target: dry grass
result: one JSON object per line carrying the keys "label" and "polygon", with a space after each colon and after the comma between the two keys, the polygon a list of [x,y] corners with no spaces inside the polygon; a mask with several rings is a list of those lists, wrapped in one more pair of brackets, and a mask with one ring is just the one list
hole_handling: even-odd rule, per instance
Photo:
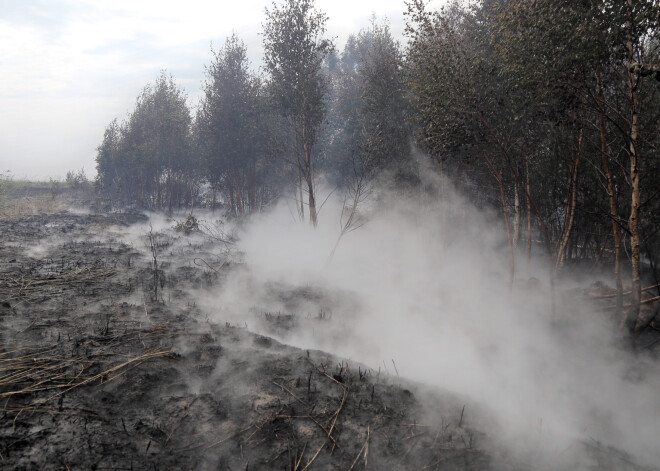
{"label": "dry grass", "polygon": [[12,277],[0,278],[0,302],[11,302],[25,297],[30,294],[38,293],[44,289],[57,286],[62,287],[72,287],[82,285],[86,285],[102,281],[116,274],[116,270],[112,269],[98,268],[88,266],[78,268],[61,274],[57,276],[51,276],[47,278],[31,277],[23,275]]}
{"label": "dry grass", "polygon": [[23,197],[11,199],[4,201],[0,200],[0,220],[11,221],[16,221],[26,216],[50,214],[55,214],[65,209],[66,205],[57,199],[45,197]]}
{"label": "dry grass", "polygon": [[69,184],[57,180],[39,181],[14,180],[10,177],[0,175],[0,220],[16,221],[21,217],[35,215],[47,215],[59,212],[76,203],[76,199],[84,195],[83,200],[89,200],[93,195],[93,188],[89,185],[83,188],[73,188]]}
{"label": "dry grass", "polygon": [[[176,329],[169,329],[167,324],[162,324],[150,329],[135,329],[116,336],[103,338],[103,346],[90,347],[84,356],[68,351],[63,343],[57,342],[45,348],[0,347],[0,398],[3,404],[0,410],[8,413],[41,408],[50,404],[64,394],[79,387],[112,381],[130,370],[152,359],[172,356],[172,351],[159,347],[147,347],[144,341],[161,339],[174,334]],[[124,345],[139,339],[144,347],[136,353],[128,355]],[[11,401],[18,400],[16,404]]]}

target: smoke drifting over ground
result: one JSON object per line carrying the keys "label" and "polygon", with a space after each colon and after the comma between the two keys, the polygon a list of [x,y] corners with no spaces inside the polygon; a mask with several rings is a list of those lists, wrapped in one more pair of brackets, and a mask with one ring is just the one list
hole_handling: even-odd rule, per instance
{"label": "smoke drifting over ground", "polygon": [[[658,367],[617,347],[615,329],[607,317],[570,295],[569,282],[557,289],[557,314],[551,313],[549,271],[541,260],[528,265],[522,254],[516,259],[516,283],[509,289],[506,241],[500,228],[499,215],[481,211],[446,189],[444,199],[411,197],[382,193],[374,197],[363,227],[344,236],[332,260],[330,254],[339,233],[340,201],[329,201],[322,210],[317,231],[294,219],[289,207],[283,203],[247,224],[239,234],[238,248],[245,254],[245,269],[235,269],[215,292],[206,295],[202,304],[216,321],[246,323],[250,329],[269,333],[294,346],[327,351],[369,365],[374,370],[411,379],[465,396],[467,418],[488,423],[490,438],[539,468],[574,469],[595,466],[587,457],[589,448],[610,447],[623,451],[622,462],[628,459],[649,466],[660,461],[657,435],[660,404],[656,399],[660,386]],[[273,318],[289,321],[287,328],[276,328]]]}

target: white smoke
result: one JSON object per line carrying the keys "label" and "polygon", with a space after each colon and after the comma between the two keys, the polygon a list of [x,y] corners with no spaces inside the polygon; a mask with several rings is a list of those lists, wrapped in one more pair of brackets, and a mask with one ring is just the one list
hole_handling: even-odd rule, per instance
{"label": "white smoke", "polygon": [[[477,209],[445,186],[444,197],[432,199],[380,193],[368,212],[366,225],[342,238],[333,260],[328,259],[340,229],[341,200],[328,201],[321,214],[317,230],[295,220],[285,203],[252,220],[240,235],[239,248],[245,252],[246,269],[238,270],[202,302],[216,321],[245,323],[253,330],[268,329],[263,313],[295,314],[300,321],[294,329],[276,331],[281,340],[303,348],[320,349],[430,385],[466,396],[478,407],[489,412],[499,427],[494,439],[545,466],[562,468],[561,459],[572,459],[585,442],[614,447],[628,453],[632,459],[649,465],[660,461],[657,433],[660,414],[660,376],[655,366],[618,348],[611,321],[582,302],[572,299],[566,286],[557,293],[557,314],[551,312],[549,271],[542,260],[528,264],[522,255],[517,257],[517,281],[511,290],[508,281],[508,255],[499,215]],[[291,305],[279,292],[306,290],[318,293]],[[527,282],[532,276],[541,282]]]}

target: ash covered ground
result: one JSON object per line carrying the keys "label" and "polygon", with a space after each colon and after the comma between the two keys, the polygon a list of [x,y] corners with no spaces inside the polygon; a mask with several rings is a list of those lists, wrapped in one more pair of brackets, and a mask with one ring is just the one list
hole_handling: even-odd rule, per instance
{"label": "ash covered ground", "polygon": [[[285,310],[258,306],[242,314],[256,322],[219,322],[209,306],[201,306],[194,293],[219,290],[231,274],[245,269],[239,255],[231,254],[224,236],[179,222],[172,220],[133,212],[95,213],[52,208],[48,211],[14,214],[0,221],[0,321],[3,327],[0,348],[0,388],[2,419],[0,426],[0,468],[5,469],[147,469],[298,470],[317,469],[428,470],[545,469],[547,465],[508,449],[496,440],[499,428],[485,404],[476,404],[466,397],[399,377],[395,363],[376,369],[315,350],[298,349],[276,341],[300,323],[321,331],[331,322],[334,294],[319,287],[272,284],[267,292]],[[583,442],[571,469],[655,469],[637,465],[634,456],[594,440]],[[351,309],[351,296],[341,296],[343,309]],[[556,469],[565,469],[566,460],[558,456]],[[258,324],[258,334],[247,327]]]}

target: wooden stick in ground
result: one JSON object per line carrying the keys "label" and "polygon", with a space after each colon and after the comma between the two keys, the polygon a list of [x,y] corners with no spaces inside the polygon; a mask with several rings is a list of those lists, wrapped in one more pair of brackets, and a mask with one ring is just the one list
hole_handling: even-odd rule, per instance
{"label": "wooden stick in ground", "polygon": [[[323,372],[325,376],[336,383],[342,387],[343,391],[341,402],[339,407],[334,413],[332,422],[328,432],[327,438],[332,439],[331,436],[337,421],[339,415],[344,405],[345,401],[347,397],[349,388],[345,385],[334,378]],[[324,442],[315,454],[305,466],[301,471],[306,471],[311,465],[319,455],[325,446],[328,441],[324,441]],[[333,444],[333,450],[336,444],[337,443]]]}
{"label": "wooden stick in ground", "polygon": [[364,454],[364,469],[366,469],[368,465],[369,441],[370,443],[370,428],[368,425],[367,433],[368,431],[367,437],[366,446]]}
{"label": "wooden stick in ground", "polygon": [[366,470],[367,464],[368,447],[370,436],[370,427],[368,424],[367,431],[367,436],[364,444],[357,455],[348,471],[352,471],[360,457],[360,456],[364,455],[364,467]]}
{"label": "wooden stick in ground", "polygon": [[[328,438],[330,438],[335,427],[338,418],[341,411],[343,407],[348,394],[349,388],[346,386],[344,390],[340,405],[339,407],[334,414],[334,417],[329,430],[328,433]],[[333,444],[333,448],[334,450],[334,446]]]}
{"label": "wooden stick in ground", "polygon": [[294,462],[294,471],[297,471],[299,468],[302,462],[307,445],[307,443],[305,443],[303,447],[303,449],[298,460]]}
{"label": "wooden stick in ground", "polygon": [[270,381],[270,382],[281,389],[289,394],[295,399],[300,402],[304,405],[309,405],[309,403],[296,395],[291,390],[287,388],[282,384],[277,383],[273,380]]}

